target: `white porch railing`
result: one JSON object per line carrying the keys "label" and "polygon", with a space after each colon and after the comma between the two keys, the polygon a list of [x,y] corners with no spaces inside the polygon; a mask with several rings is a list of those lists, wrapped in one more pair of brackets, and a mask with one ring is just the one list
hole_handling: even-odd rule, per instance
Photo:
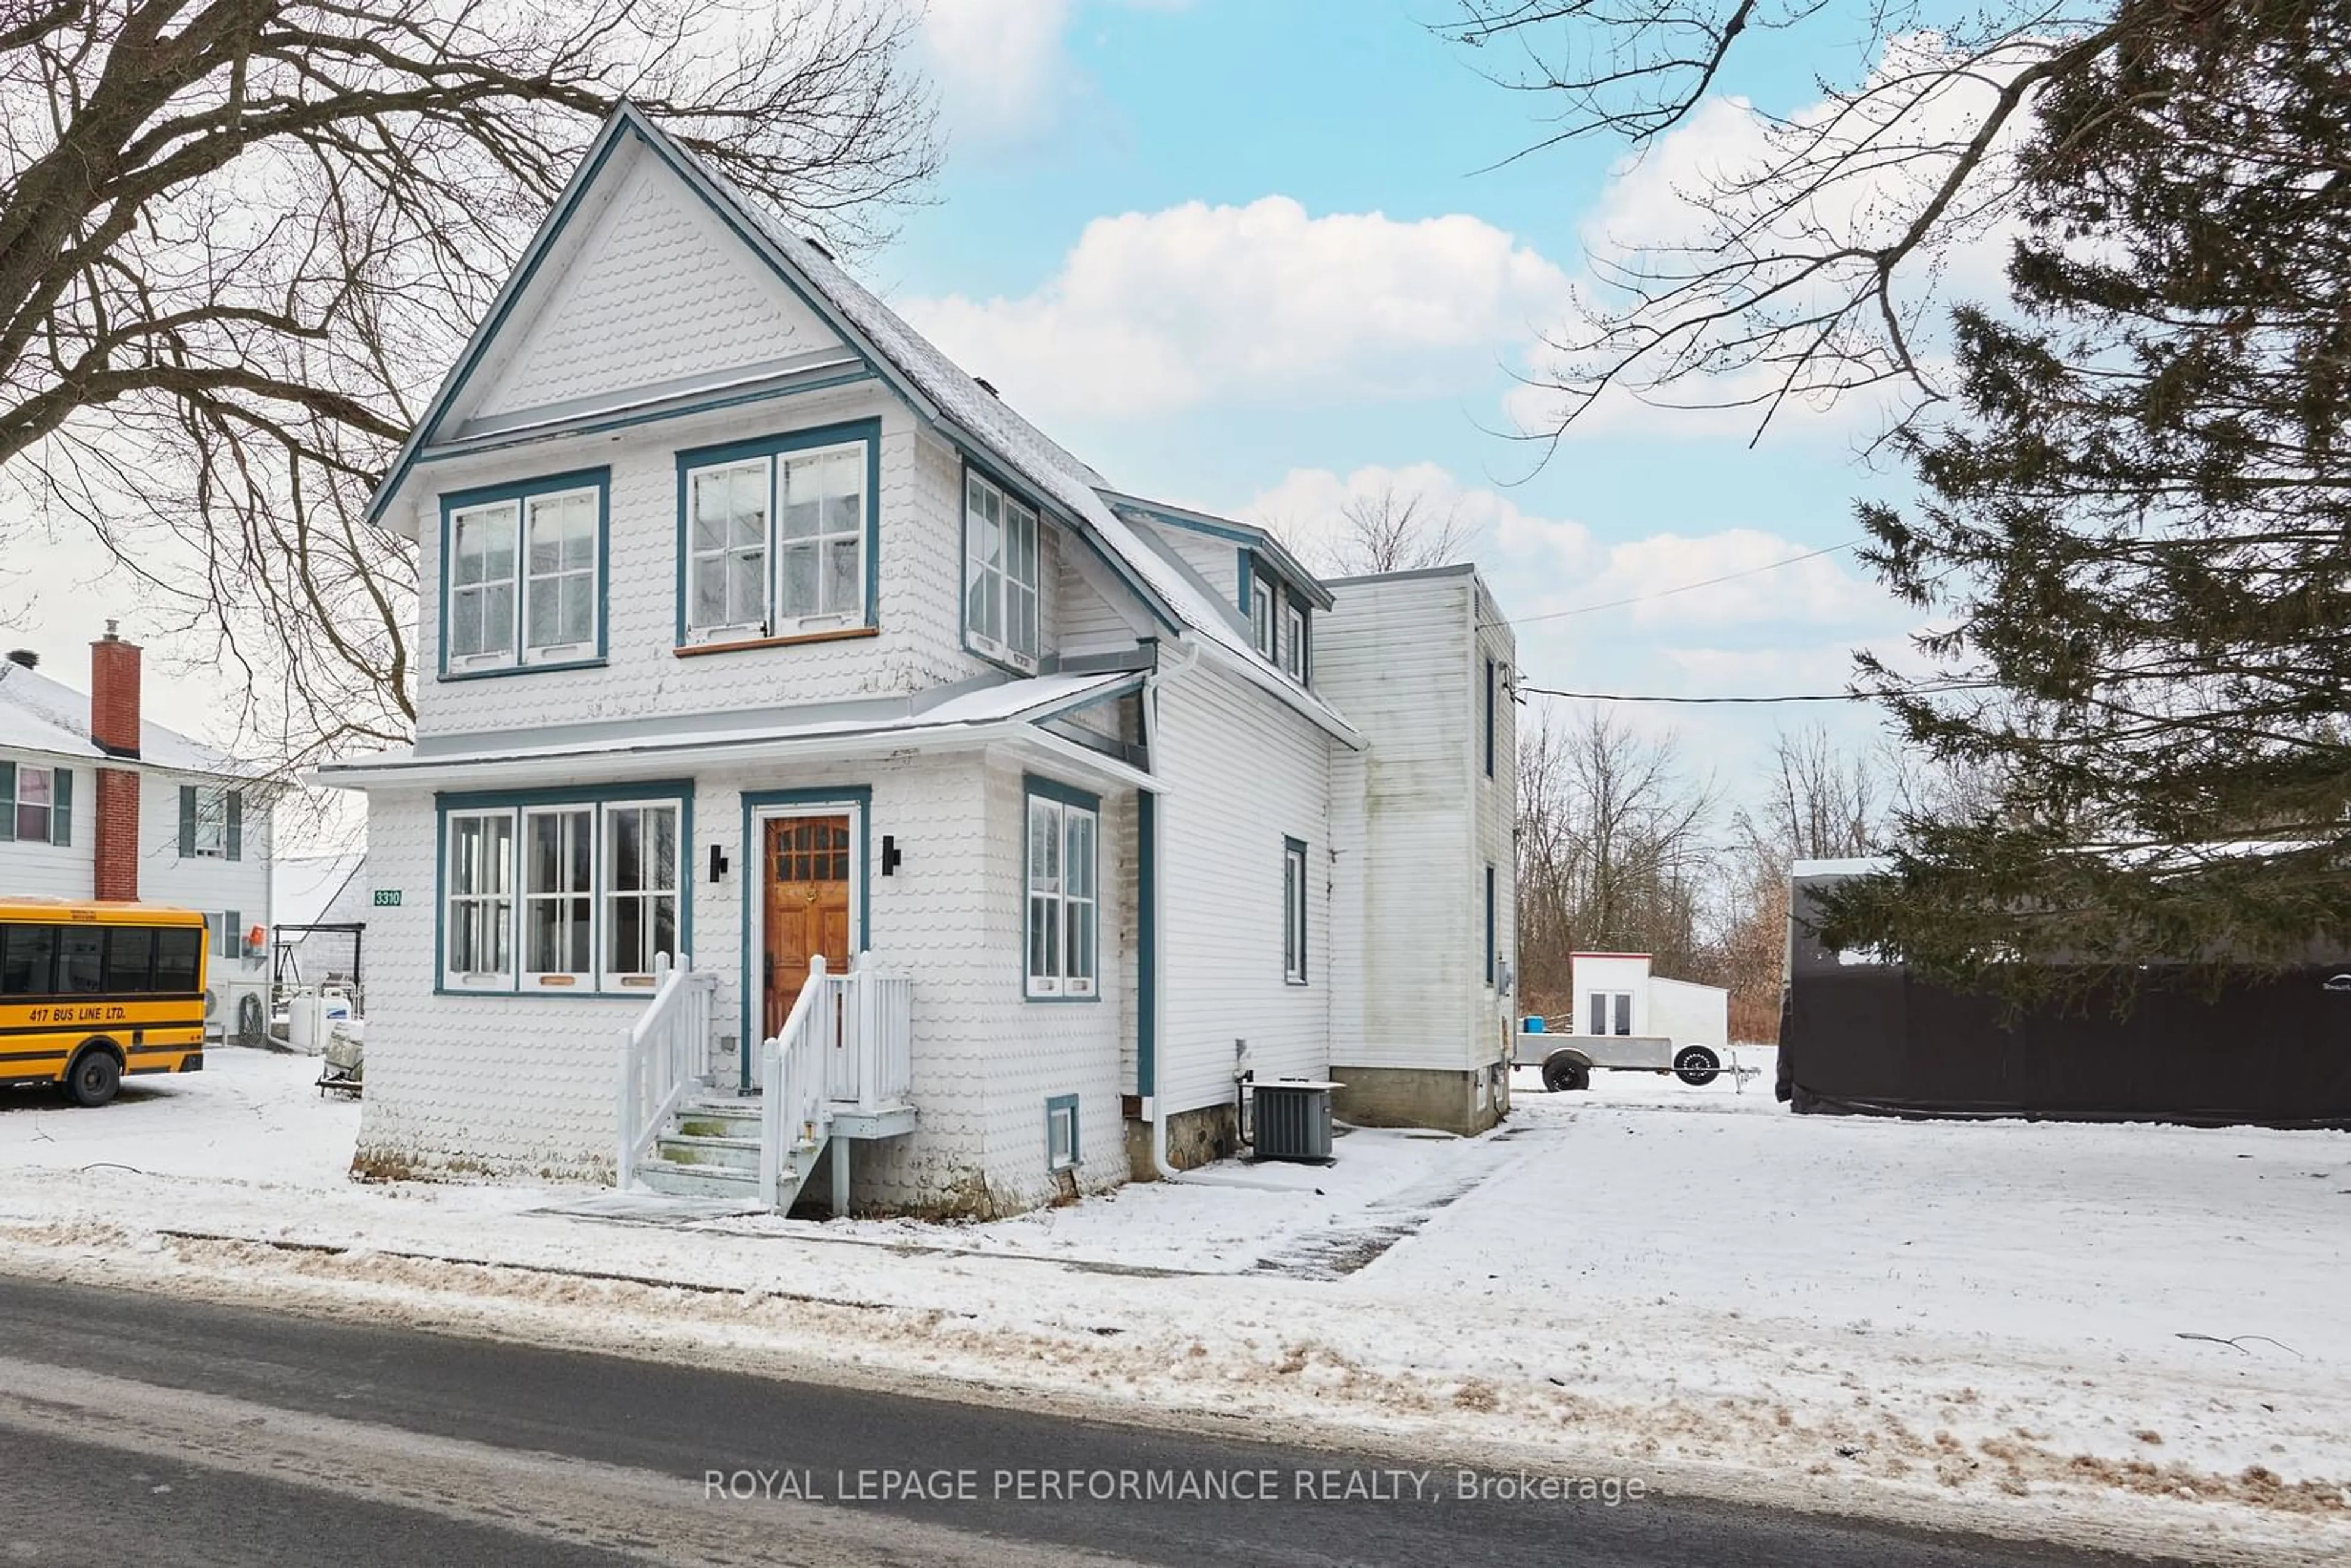
{"label": "white porch railing", "polygon": [[827,1021],[831,997],[822,955],[812,956],[810,972],[779,1032],[761,1043],[762,1125],[759,1194],[771,1207],[782,1209],[790,1199],[783,1186],[789,1160],[795,1186],[808,1176],[807,1165],[825,1140],[831,1116],[826,1095]]}
{"label": "white porch railing", "polygon": [[905,1103],[911,1087],[911,977],[865,968],[861,961],[849,974],[824,977],[828,994],[821,1016],[828,1027],[827,1096],[838,1107],[851,1106],[864,1113]]}
{"label": "white porch railing", "polygon": [[630,1186],[667,1120],[705,1070],[716,973],[693,969],[690,956],[681,955],[674,967],[665,954],[655,960],[656,988],[651,1003],[624,1037],[622,1056],[617,1179],[622,1189]]}

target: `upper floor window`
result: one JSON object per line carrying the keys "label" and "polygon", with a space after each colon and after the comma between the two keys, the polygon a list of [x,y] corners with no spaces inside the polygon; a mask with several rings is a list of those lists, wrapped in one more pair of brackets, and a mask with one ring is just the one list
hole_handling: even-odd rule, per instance
{"label": "upper floor window", "polygon": [[974,651],[1030,672],[1036,668],[1040,648],[1040,517],[1038,511],[976,472],[966,473],[965,620],[968,643]]}
{"label": "upper floor window", "polygon": [[609,473],[598,469],[444,497],[444,675],[463,675],[592,662],[602,656],[602,555]]}
{"label": "upper floor window", "polygon": [[182,858],[216,858],[234,862],[241,860],[244,805],[243,791],[218,786],[184,785],[180,789],[179,844]]}
{"label": "upper floor window", "polygon": [[0,762],[0,839],[61,845],[69,845],[73,777],[71,769]]}
{"label": "upper floor window", "polygon": [[730,643],[856,631],[872,626],[873,598],[874,471],[878,421],[680,454],[683,556],[679,634],[682,645]]}
{"label": "upper floor window", "polygon": [[1251,580],[1249,611],[1252,642],[1258,652],[1270,661],[1275,658],[1277,644],[1277,628],[1273,587],[1262,578]]}
{"label": "upper floor window", "polygon": [[1308,617],[1304,607],[1295,601],[1284,597],[1280,665],[1286,674],[1303,685],[1309,677]]}

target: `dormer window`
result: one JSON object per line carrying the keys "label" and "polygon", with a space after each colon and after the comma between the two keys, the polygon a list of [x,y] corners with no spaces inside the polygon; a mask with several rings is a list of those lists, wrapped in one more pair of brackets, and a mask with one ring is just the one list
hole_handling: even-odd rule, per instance
{"label": "dormer window", "polygon": [[453,677],[595,663],[602,657],[602,561],[608,471],[597,469],[443,497],[444,594],[442,674]]}
{"label": "dormer window", "polygon": [[966,471],[965,620],[967,643],[974,653],[1031,674],[1038,666],[1040,634],[1040,516],[1038,510],[977,472]]}
{"label": "dormer window", "polygon": [[1307,684],[1309,670],[1308,647],[1308,619],[1305,608],[1293,599],[1285,597],[1283,603],[1283,620],[1280,666],[1287,674],[1302,685]]}
{"label": "dormer window", "polygon": [[684,569],[679,632],[680,646],[724,644],[870,631],[873,624],[874,465],[878,423],[870,421],[679,455]]}
{"label": "dormer window", "polygon": [[1272,586],[1260,577],[1252,580],[1250,603],[1250,625],[1253,643],[1259,653],[1270,662],[1276,657],[1278,631],[1275,612],[1275,598]]}

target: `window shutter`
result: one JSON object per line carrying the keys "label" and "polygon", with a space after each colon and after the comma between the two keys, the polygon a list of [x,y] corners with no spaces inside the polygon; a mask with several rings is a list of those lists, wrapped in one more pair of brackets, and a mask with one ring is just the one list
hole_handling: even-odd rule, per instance
{"label": "window shutter", "polygon": [[59,846],[69,846],[71,840],[71,819],[73,772],[72,768],[61,767],[54,770],[51,843]]}
{"label": "window shutter", "polygon": [[0,761],[0,841],[14,841],[16,767],[13,762]]}
{"label": "window shutter", "polygon": [[195,852],[196,813],[197,792],[194,786],[183,785],[179,792],[179,853],[182,858],[193,858]]}
{"label": "window shutter", "polygon": [[243,798],[241,790],[229,790],[226,794],[225,856],[228,861],[235,862],[241,859]]}
{"label": "window shutter", "polygon": [[244,939],[240,912],[232,909],[225,912],[224,950],[222,956],[234,960],[244,957]]}

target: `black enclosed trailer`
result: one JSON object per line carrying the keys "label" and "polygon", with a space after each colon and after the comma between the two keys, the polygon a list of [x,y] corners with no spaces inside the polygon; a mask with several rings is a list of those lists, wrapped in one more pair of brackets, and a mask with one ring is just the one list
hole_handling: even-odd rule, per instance
{"label": "black enclosed trailer", "polygon": [[1937,986],[1871,954],[1828,950],[1815,936],[1817,892],[1866,864],[1800,862],[1791,881],[1789,958],[1779,1058],[1779,1095],[1799,1113],[1851,1113],[1949,1117],[1991,1116],[2351,1128],[2351,957],[2228,981],[2215,991],[2203,975],[2159,964],[2139,970],[2131,988],[2105,983],[2059,1001],[2012,1006],[2000,997]]}

